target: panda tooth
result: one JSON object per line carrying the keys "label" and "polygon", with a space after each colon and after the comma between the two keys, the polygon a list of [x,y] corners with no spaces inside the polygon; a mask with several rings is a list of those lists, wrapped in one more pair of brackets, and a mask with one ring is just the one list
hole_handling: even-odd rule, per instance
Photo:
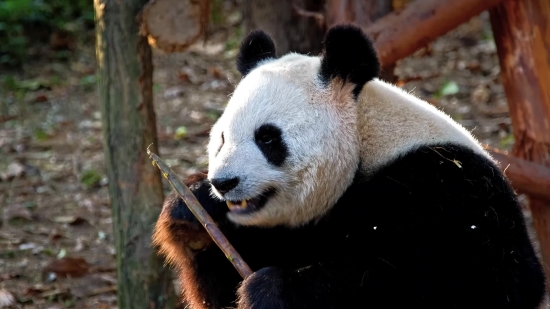
{"label": "panda tooth", "polygon": [[248,207],[248,202],[245,200],[241,200],[243,201],[239,201],[239,203],[237,203],[230,201],[226,201],[226,203],[228,207],[230,210],[237,209],[246,209],[247,205]]}

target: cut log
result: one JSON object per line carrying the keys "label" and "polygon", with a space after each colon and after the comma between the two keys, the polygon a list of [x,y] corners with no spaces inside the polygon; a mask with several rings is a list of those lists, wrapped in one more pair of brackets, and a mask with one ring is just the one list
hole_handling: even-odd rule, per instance
{"label": "cut log", "polygon": [[143,9],[139,17],[140,27],[140,34],[148,38],[149,45],[169,53],[183,51],[196,42],[206,33],[210,14],[209,8],[210,0],[151,0]]}
{"label": "cut log", "polygon": [[[550,166],[550,14],[550,0],[508,0],[491,10],[490,15],[501,68],[501,75],[508,102],[514,135],[516,142],[512,151],[514,156],[538,163],[543,165]],[[529,203],[541,248],[544,267],[547,275],[547,283],[550,283],[550,215],[550,198],[529,196]]]}
{"label": "cut log", "polygon": [[503,1],[501,0],[420,0],[416,0],[408,5],[402,10],[391,13],[369,26],[359,24],[373,39],[383,67],[386,67],[407,56],[473,17]]}

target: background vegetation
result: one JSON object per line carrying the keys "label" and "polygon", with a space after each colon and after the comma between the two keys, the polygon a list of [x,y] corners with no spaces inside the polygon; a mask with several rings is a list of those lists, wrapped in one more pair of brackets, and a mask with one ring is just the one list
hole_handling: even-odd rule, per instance
{"label": "background vegetation", "polygon": [[[93,27],[93,2],[89,0],[59,0],[55,1],[35,0],[2,0],[0,4],[0,64],[16,66],[29,58],[28,52],[30,48],[36,48],[38,44],[42,44],[52,41],[54,49],[65,49],[70,43],[70,37],[75,36],[77,32]],[[60,42],[55,42],[56,38]],[[63,57],[62,53],[58,55]]]}

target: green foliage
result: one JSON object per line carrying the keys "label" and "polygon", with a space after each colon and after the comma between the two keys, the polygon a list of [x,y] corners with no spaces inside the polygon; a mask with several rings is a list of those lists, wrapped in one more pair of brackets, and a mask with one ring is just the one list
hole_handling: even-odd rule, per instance
{"label": "green foliage", "polygon": [[48,139],[49,137],[49,136],[43,129],[39,128],[35,130],[35,132],[34,136],[37,141],[43,141]]}
{"label": "green foliage", "polygon": [[210,2],[211,19],[214,25],[219,25],[223,23],[223,0],[214,0]]}
{"label": "green foliage", "polygon": [[240,27],[236,27],[234,32],[232,32],[230,36],[226,42],[225,49],[226,50],[233,50],[238,48],[243,37],[242,28]]}
{"label": "green foliage", "polygon": [[102,179],[101,175],[97,172],[93,170],[85,170],[81,176],[81,183],[87,188],[92,188],[98,185]]}
{"label": "green foliage", "polygon": [[85,24],[93,24],[93,2],[89,0],[59,0],[55,1],[37,0],[0,0],[0,64],[16,64],[24,60],[26,50],[35,39],[33,33],[43,32],[45,30],[53,31],[56,30],[73,31]]}
{"label": "green foliage", "polygon": [[174,135],[174,139],[179,140],[187,137],[188,132],[187,131],[186,127],[182,126],[181,126],[177,128],[176,131]]}
{"label": "green foliage", "polygon": [[512,146],[515,142],[515,140],[514,135],[510,134],[501,139],[501,140],[499,143],[500,148],[507,148]]}
{"label": "green foliage", "polygon": [[81,78],[79,82],[79,85],[84,87],[86,89],[90,90],[94,89],[97,81],[97,76],[92,74],[93,75],[88,75]]}
{"label": "green foliage", "polygon": [[454,95],[458,93],[459,91],[459,87],[457,83],[453,81],[446,81],[441,85],[440,89],[436,92],[434,96],[437,98],[440,98],[445,96]]}

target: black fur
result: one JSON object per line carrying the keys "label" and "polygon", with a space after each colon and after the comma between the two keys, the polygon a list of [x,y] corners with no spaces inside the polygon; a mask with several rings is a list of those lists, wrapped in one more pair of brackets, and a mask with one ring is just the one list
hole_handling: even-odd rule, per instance
{"label": "black fur", "polygon": [[[221,219],[225,218],[226,210],[226,203],[220,200],[212,199],[210,183],[205,177],[199,177],[195,182],[188,184],[189,189],[191,190],[199,202],[214,219]],[[165,208],[169,207],[170,211],[170,216],[172,219],[186,221],[193,223],[200,223],[187,207],[181,198],[174,193],[173,193],[167,197],[165,203]]]}
{"label": "black fur", "polygon": [[490,161],[461,146],[446,144],[441,146],[422,147],[392,162],[367,180],[359,171],[355,180],[331,211],[318,222],[294,229],[282,227],[267,228],[237,227],[219,214],[227,209],[214,200],[202,201],[219,223],[231,243],[256,273],[238,285],[237,272],[217,247],[212,247],[194,257],[193,262],[180,268],[181,274],[192,271],[196,281],[183,281],[185,288],[197,291],[208,304],[205,308],[218,308],[238,304],[238,309],[313,308],[469,308],[512,308],[535,309],[544,294],[544,276],[527,234],[525,224],[514,192],[498,168]]}
{"label": "black fur", "polygon": [[270,163],[276,166],[281,166],[285,161],[288,156],[288,148],[283,140],[282,133],[281,129],[276,126],[272,124],[264,124],[258,128],[255,132],[255,141],[257,145],[263,154]]}
{"label": "black fur", "polygon": [[260,29],[250,32],[246,38],[242,41],[239,53],[237,56],[236,63],[237,68],[244,78],[245,76],[256,67],[259,62],[271,58],[276,58],[276,50],[275,43],[269,35]]}
{"label": "black fur", "polygon": [[338,77],[345,81],[350,82],[356,85],[353,91],[355,98],[359,95],[365,83],[379,76],[380,70],[380,65],[376,51],[370,38],[358,27],[351,25],[342,25],[329,28],[324,40],[324,51],[319,74],[322,80],[327,84],[334,78]]}

